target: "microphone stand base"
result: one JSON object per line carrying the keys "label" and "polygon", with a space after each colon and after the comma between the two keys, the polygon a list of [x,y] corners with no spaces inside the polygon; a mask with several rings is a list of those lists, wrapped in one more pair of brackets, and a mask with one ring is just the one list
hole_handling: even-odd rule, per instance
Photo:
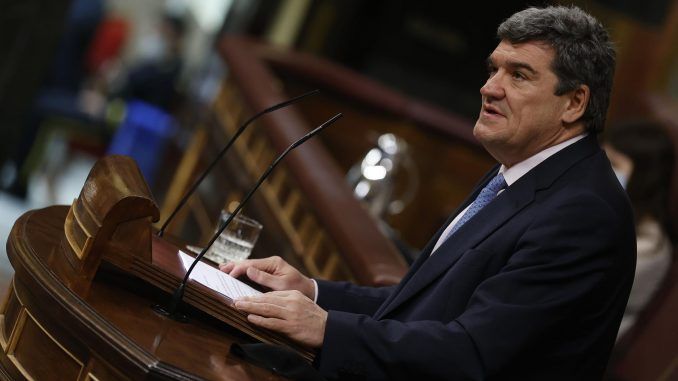
{"label": "microphone stand base", "polygon": [[156,313],[162,316],[168,317],[176,321],[183,323],[187,323],[189,320],[188,316],[178,311],[171,312],[166,308],[159,304],[151,306],[152,310]]}

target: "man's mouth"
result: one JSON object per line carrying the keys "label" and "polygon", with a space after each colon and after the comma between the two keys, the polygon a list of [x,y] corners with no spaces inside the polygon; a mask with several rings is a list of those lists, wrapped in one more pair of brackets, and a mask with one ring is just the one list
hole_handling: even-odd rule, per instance
{"label": "man's mouth", "polygon": [[496,107],[492,105],[488,104],[484,104],[483,107],[483,112],[492,116],[504,116],[504,114]]}

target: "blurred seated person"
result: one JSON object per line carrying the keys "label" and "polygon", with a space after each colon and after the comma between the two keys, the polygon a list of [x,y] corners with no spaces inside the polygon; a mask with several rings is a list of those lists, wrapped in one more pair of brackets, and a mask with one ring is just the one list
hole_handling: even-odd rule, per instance
{"label": "blurred seated person", "polygon": [[183,37],[185,28],[184,20],[181,16],[170,13],[165,13],[156,31],[141,37],[138,47],[140,57],[137,62],[122,70],[127,71],[121,85],[117,89],[113,89],[109,97],[119,97],[129,100],[133,99],[140,100],[156,106],[166,111],[171,112],[176,109],[180,102],[181,94],[178,88],[178,82],[183,65],[181,51]]}
{"label": "blurred seated person", "polygon": [[662,126],[650,121],[637,121],[613,126],[608,130],[604,147],[619,181],[626,190],[634,210],[637,240],[637,260],[634,281],[627,306],[625,310],[618,335],[618,339],[623,336],[636,321],[638,315],[650,301],[665,279],[672,260],[672,246],[669,234],[670,230],[669,203],[670,187],[674,161],[674,148],[667,132]]}

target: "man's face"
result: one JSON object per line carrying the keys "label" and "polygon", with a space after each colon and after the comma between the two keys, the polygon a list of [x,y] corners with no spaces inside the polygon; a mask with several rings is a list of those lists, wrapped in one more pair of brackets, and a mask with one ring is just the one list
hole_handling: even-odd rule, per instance
{"label": "man's face", "polygon": [[509,166],[526,159],[542,150],[565,140],[581,132],[578,129],[574,135],[571,128],[566,128],[562,118],[568,106],[569,100],[568,93],[561,96],[554,95],[558,79],[550,67],[556,52],[548,45],[538,41],[515,44],[502,40],[488,59],[489,78],[480,90],[482,97],[482,105],[479,116],[474,128],[474,135],[495,158],[504,165]]}

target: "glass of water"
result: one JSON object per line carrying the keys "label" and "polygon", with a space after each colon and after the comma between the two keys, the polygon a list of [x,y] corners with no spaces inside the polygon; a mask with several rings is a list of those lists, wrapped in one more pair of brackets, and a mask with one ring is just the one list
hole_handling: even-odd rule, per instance
{"label": "glass of water", "polygon": [[[259,236],[262,226],[260,223],[248,217],[238,214],[233,219],[228,226],[215,241],[205,255],[209,259],[219,264],[230,262],[238,262],[248,258]],[[222,211],[215,232],[226,222],[230,215],[228,211]]]}

